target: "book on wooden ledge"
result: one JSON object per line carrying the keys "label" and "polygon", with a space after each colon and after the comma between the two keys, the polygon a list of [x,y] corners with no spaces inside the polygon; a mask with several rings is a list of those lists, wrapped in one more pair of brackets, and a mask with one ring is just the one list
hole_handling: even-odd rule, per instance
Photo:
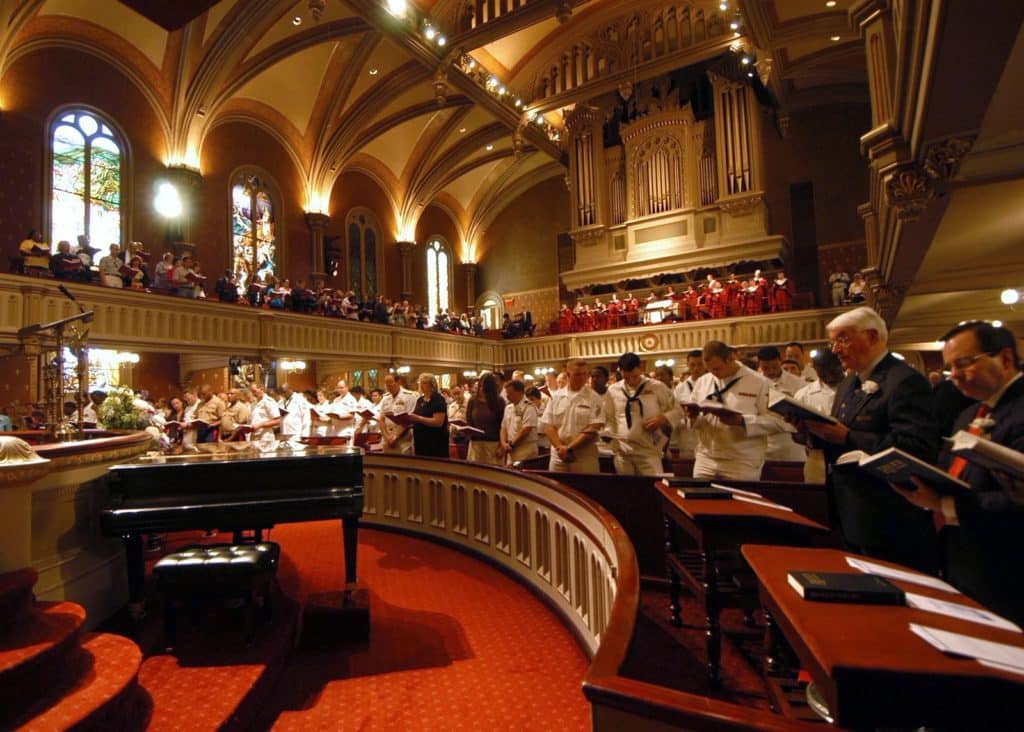
{"label": "book on wooden ledge", "polygon": [[836,460],[836,467],[858,467],[885,481],[910,489],[915,487],[911,480],[911,476],[916,476],[942,494],[953,494],[971,488],[967,483],[950,475],[943,470],[896,448],[892,447],[874,454],[868,454],[862,451],[852,451],[844,453]]}
{"label": "book on wooden ledge", "polygon": [[953,454],[962,457],[970,462],[992,471],[1006,473],[1017,479],[1024,479],[1024,453],[994,442],[990,439],[961,430],[956,433],[950,438],[945,438],[950,444],[950,449]]}
{"label": "book on wooden ledge", "polygon": [[875,575],[856,572],[822,572],[799,570],[790,570],[787,574],[788,582],[802,598],[809,601],[885,605],[905,605],[905,592],[884,578]]}
{"label": "book on wooden ledge", "polygon": [[838,420],[831,416],[809,405],[803,403],[776,390],[771,390],[768,408],[784,417],[790,421],[812,421],[838,424]]}

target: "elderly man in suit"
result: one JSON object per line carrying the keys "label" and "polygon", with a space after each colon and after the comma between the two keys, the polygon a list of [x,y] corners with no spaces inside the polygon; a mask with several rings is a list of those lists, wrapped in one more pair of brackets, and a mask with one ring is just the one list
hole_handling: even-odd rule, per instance
{"label": "elderly man in suit", "polygon": [[893,355],[887,348],[888,329],[881,317],[869,307],[860,307],[837,316],[826,326],[833,349],[848,375],[837,388],[832,413],[840,422],[835,425],[808,421],[801,426],[824,442],[830,497],[846,544],[852,551],[936,573],[939,565],[939,551],[935,530],[928,514],[901,500],[885,481],[877,480],[855,466],[836,468],[835,461],[842,453],[857,449],[870,455],[893,446],[933,464],[937,456],[939,439],[933,411],[931,388],[926,378]]}
{"label": "elderly man in suit", "polygon": [[[911,503],[932,512],[944,543],[945,572],[949,581],[976,600],[1020,624],[1024,624],[1024,586],[1019,580],[1021,558],[1024,554],[1024,506],[1012,500],[992,473],[981,466],[945,454],[940,464],[950,473],[970,484],[971,490],[955,496],[942,496],[919,480],[915,492],[893,487]],[[955,429],[971,432],[1018,451],[1024,450],[1024,387],[1016,338],[1009,329],[984,322],[969,322],[957,326],[944,336],[943,358],[954,384],[966,396],[979,402],[964,409],[955,423]]]}

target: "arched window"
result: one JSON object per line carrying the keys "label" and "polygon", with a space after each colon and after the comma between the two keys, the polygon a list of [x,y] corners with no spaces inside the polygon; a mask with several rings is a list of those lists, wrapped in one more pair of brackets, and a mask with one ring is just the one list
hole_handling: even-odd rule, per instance
{"label": "arched window", "polygon": [[74,243],[79,235],[85,235],[101,249],[112,243],[122,244],[123,226],[121,211],[122,183],[125,172],[125,145],[108,120],[91,111],[75,109],[58,114],[50,129],[51,183],[50,222],[50,243],[55,252],[58,241],[65,240]]}
{"label": "arched window", "polygon": [[279,266],[277,227],[277,219],[274,201],[266,181],[258,174],[251,172],[242,172],[237,175],[231,189],[232,211],[232,267],[240,289],[244,290],[256,275],[265,283],[268,277],[277,277]]}
{"label": "arched window", "polygon": [[429,315],[433,316],[450,308],[450,282],[451,260],[447,244],[439,237],[435,236],[428,240],[426,247],[426,261],[428,300]]}
{"label": "arched window", "polygon": [[349,288],[354,291],[359,299],[364,301],[374,299],[378,292],[378,255],[379,229],[375,216],[366,209],[355,209],[347,216],[347,263]]}

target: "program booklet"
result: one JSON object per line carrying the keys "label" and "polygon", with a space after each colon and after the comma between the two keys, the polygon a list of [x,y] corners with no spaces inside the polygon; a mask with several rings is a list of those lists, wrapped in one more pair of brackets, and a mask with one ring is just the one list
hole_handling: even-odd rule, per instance
{"label": "program booklet", "polygon": [[911,480],[911,476],[916,476],[942,494],[952,494],[971,489],[965,481],[953,477],[943,470],[896,448],[892,447],[874,454],[868,454],[861,451],[852,451],[842,454],[836,461],[836,467],[858,467],[883,480],[911,489],[915,487]]}

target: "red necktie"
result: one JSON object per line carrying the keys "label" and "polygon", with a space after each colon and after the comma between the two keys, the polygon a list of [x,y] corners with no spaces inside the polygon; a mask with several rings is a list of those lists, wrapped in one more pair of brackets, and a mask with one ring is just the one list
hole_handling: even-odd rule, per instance
{"label": "red necktie", "polygon": [[[980,403],[974,418],[969,426],[967,431],[971,434],[982,436],[987,432],[980,424],[992,410],[986,403]],[[947,471],[950,476],[954,478],[959,478],[969,462],[963,457],[957,456],[952,461]],[[933,522],[937,531],[941,530],[946,524],[946,519],[944,514],[940,511],[932,511]]]}

